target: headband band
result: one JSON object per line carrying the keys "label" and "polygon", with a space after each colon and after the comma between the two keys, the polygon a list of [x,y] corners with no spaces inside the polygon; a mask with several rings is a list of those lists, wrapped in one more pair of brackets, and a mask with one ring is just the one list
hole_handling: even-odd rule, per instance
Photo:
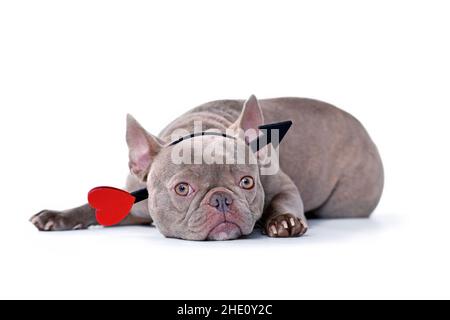
{"label": "headband band", "polygon": [[213,132],[199,132],[197,133],[192,133],[186,136],[180,138],[168,144],[168,146],[172,146],[177,144],[183,141],[183,140],[187,140],[198,136],[221,136],[227,138],[233,139],[235,140],[236,138],[232,136],[226,135],[225,133]]}

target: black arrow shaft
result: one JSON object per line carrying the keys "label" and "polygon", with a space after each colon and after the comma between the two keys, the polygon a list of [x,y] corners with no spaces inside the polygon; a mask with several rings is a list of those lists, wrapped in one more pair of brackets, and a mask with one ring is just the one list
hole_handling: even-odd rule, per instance
{"label": "black arrow shaft", "polygon": [[148,198],[148,192],[147,188],[143,188],[135,191],[130,194],[135,197],[135,199],[134,203],[137,203],[144,200]]}

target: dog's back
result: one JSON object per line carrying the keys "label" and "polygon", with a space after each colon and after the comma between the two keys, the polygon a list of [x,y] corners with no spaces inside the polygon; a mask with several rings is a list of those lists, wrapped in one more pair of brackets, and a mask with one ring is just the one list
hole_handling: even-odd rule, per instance
{"label": "dog's back", "polygon": [[[384,180],[382,163],[377,148],[360,122],[351,115],[327,103],[312,99],[298,98],[277,98],[273,99],[260,99],[259,103],[263,111],[265,122],[269,123],[287,120],[293,120],[293,125],[289,133],[280,147],[280,160],[282,170],[288,174],[295,183],[301,194],[306,211],[312,216],[328,218],[353,217],[365,217],[370,215],[377,205],[381,196]],[[184,127],[191,125],[198,114],[200,119],[216,117],[222,121],[203,121],[207,126],[225,128],[237,119],[243,107],[244,100],[217,100],[202,105],[191,110],[174,122],[180,125],[179,119],[185,119]],[[173,125],[169,125],[163,132],[163,136],[168,134],[173,129]]]}

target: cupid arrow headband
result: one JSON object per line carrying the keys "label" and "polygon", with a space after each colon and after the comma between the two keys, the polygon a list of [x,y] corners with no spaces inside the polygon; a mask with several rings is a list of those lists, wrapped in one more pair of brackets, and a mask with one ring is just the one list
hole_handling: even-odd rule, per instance
{"label": "cupid arrow headband", "polygon": [[[124,190],[112,187],[102,186],[91,189],[88,194],[88,202],[90,206],[96,210],[96,218],[98,223],[104,226],[111,226],[117,224],[126,218],[134,204],[142,201],[148,198],[148,192],[146,188],[141,189],[130,193]],[[283,139],[292,125],[292,121],[286,121],[262,125],[257,128],[263,133],[248,144],[253,152],[257,152],[267,145],[272,144],[276,148]],[[201,132],[191,134],[180,138],[168,144],[167,146],[173,146],[185,140],[200,136],[205,136],[210,135],[217,136],[221,136],[226,138],[235,139],[235,137],[227,135],[223,133],[213,132]],[[278,130],[278,141],[272,141],[272,130]]]}

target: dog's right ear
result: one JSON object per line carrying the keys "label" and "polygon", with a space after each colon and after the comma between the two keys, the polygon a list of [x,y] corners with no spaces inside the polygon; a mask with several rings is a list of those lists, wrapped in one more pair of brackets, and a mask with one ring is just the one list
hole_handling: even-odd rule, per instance
{"label": "dog's right ear", "polygon": [[126,139],[129,150],[129,167],[132,174],[133,174],[142,181],[145,181],[149,172],[150,167],[155,157],[161,150],[163,143],[160,139],[150,134],[129,114],[127,116],[127,122]]}

